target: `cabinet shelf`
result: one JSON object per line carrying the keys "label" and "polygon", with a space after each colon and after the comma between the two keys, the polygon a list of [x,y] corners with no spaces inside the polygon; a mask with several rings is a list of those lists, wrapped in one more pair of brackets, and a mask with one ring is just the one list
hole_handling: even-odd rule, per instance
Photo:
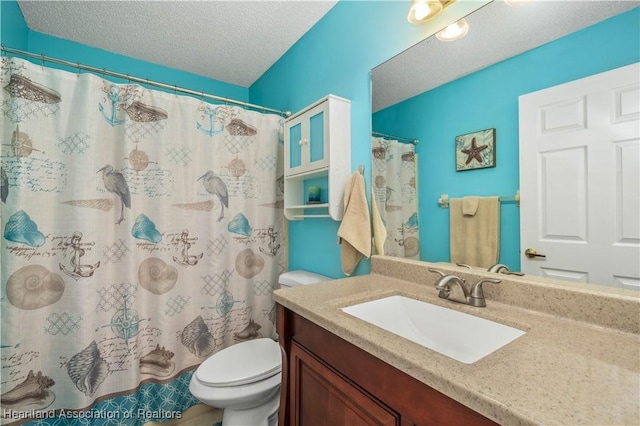
{"label": "cabinet shelf", "polygon": [[291,175],[285,175],[285,179],[298,179],[303,180],[326,176],[328,172],[328,167],[323,167],[321,168]]}
{"label": "cabinet shelf", "polygon": [[324,208],[325,209],[329,207],[329,203],[321,203],[319,204],[309,204],[293,205],[287,206],[287,208],[292,209],[320,209]]}
{"label": "cabinet shelf", "polygon": [[332,217],[328,214],[307,215],[306,214],[300,215],[292,214],[294,215],[290,215],[290,220],[302,219],[309,218],[330,218]]}

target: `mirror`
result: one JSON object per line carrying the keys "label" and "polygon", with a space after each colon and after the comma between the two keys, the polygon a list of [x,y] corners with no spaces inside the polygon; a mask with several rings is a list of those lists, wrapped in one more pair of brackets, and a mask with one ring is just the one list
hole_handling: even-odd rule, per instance
{"label": "mirror", "polygon": [[[520,211],[513,198],[519,188],[518,109],[518,96],[536,91],[618,67],[629,62],[614,62],[625,54],[617,51],[619,43],[611,43],[611,38],[629,37],[630,27],[616,28],[610,17],[635,27],[630,34],[637,34],[637,11],[628,12],[640,5],[638,1],[530,1],[511,7],[501,0],[494,0],[466,17],[470,29],[465,38],[455,42],[446,43],[430,37],[372,70],[372,131],[419,141],[416,150],[418,161],[420,259],[432,262],[449,262],[449,210],[437,205],[441,194],[449,194],[452,198],[467,195],[491,196],[496,194],[508,200],[501,203],[500,248],[499,263],[507,265],[511,271],[520,271],[520,225]],[[494,167],[456,172],[454,144],[455,136],[496,128],[495,143],[496,160]]]}

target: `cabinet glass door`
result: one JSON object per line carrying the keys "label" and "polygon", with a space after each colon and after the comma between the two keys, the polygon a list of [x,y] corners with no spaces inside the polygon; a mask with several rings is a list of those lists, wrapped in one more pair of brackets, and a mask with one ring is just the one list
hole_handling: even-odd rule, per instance
{"label": "cabinet glass door", "polygon": [[310,154],[310,161],[311,163],[325,159],[324,138],[324,112],[322,111],[310,118],[310,140],[309,144]]}
{"label": "cabinet glass door", "polygon": [[302,162],[301,147],[302,133],[301,125],[302,124],[298,123],[290,127],[289,132],[289,168],[299,167]]}

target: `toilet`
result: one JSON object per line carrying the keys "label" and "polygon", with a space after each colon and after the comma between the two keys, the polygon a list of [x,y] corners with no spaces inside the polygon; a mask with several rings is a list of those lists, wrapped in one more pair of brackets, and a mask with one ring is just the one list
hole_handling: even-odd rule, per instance
{"label": "toilet", "polygon": [[[276,426],[279,404],[281,377],[281,352],[279,344],[270,338],[260,338],[239,343],[226,348],[214,354],[201,363],[192,376],[189,387],[190,393],[205,404],[213,407],[224,409],[222,426]],[[310,284],[331,279],[325,276],[306,271],[299,270],[283,273],[279,278],[280,289]]]}

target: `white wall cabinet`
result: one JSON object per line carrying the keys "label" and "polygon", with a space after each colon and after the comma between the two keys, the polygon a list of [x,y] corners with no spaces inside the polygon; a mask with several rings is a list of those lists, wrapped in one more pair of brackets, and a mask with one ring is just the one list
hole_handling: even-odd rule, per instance
{"label": "white wall cabinet", "polygon": [[[285,182],[284,199],[285,217],[290,220],[297,220],[322,217],[342,220],[344,188],[350,176],[351,162],[351,154],[350,101],[333,95],[328,95],[288,118],[285,123]],[[308,204],[308,186],[320,186],[322,190],[321,202],[317,204]]]}

